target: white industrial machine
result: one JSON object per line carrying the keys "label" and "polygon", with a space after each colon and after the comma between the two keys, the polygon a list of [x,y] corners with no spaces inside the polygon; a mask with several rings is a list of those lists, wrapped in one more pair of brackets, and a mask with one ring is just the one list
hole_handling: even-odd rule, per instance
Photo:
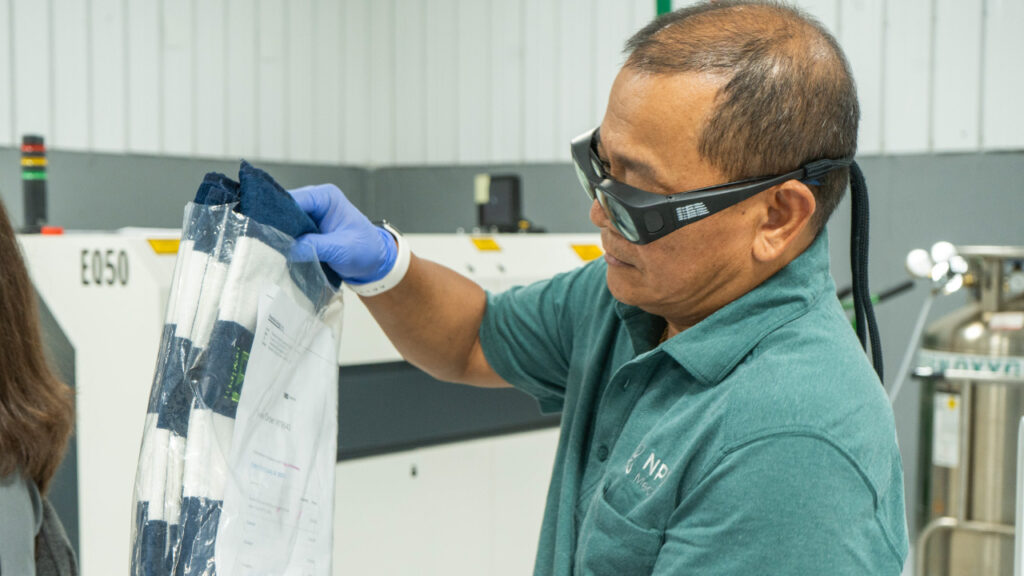
{"label": "white industrial machine", "polygon": [[[53,319],[49,337],[61,339],[72,353],[55,361],[68,363],[77,398],[77,420],[70,474],[77,491],[77,510],[60,510],[78,547],[82,575],[128,574],[133,487],[139,447],[177,246],[178,230],[125,230],[119,233],[70,233],[54,236],[26,235],[19,238],[45,315]],[[521,426],[518,431],[495,435],[493,430],[473,434],[473,424],[437,434],[432,442],[401,442],[355,450],[337,465],[334,572],[338,574],[523,574],[531,570],[557,438],[550,416],[544,426]],[[597,235],[412,235],[406,236],[416,254],[451,267],[495,292],[569,270],[601,255]],[[342,382],[367,366],[395,367],[402,360],[356,297],[347,292],[340,361]],[[387,397],[380,401],[395,403],[396,414],[416,407],[399,406],[403,398]],[[341,421],[340,446],[345,444],[345,420]],[[427,419],[444,420],[448,416],[428,414]],[[357,414],[362,406],[348,406]]]}

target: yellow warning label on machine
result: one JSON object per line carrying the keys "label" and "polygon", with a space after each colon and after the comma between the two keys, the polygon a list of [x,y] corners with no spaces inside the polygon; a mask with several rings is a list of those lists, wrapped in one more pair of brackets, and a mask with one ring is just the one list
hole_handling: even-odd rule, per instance
{"label": "yellow warning label on machine", "polygon": [[476,237],[471,239],[476,248],[480,251],[500,251],[501,249],[496,240],[490,237]]}
{"label": "yellow warning label on machine", "polygon": [[603,251],[599,246],[592,244],[573,244],[572,247],[578,256],[584,261],[590,261],[599,258],[603,255]]}
{"label": "yellow warning label on machine", "polygon": [[175,254],[179,251],[180,239],[165,239],[151,238],[147,240],[155,253],[160,255]]}

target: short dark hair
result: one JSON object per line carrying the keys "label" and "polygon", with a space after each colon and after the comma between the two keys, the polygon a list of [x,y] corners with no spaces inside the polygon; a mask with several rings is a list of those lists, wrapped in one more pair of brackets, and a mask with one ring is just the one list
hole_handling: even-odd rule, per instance
{"label": "short dark hair", "polygon": [[[722,76],[723,86],[716,98],[716,107],[702,131],[698,147],[701,156],[734,180],[785,173],[813,160],[825,158],[852,158],[856,152],[859,111],[856,90],[848,62],[834,37],[817,20],[794,7],[778,2],[762,0],[711,0],[666,14],[649,23],[626,42],[626,68],[657,74],[697,72]],[[819,231],[842,198],[849,178],[848,168],[833,171],[819,179],[820,185],[810,185],[818,204],[812,223]]]}
{"label": "short dark hair", "polygon": [[45,358],[36,305],[36,297],[4,206],[0,200],[0,327],[0,399],[0,478],[17,471],[33,481],[41,492],[45,492],[62,459],[73,425],[74,412],[72,391],[53,374]]}

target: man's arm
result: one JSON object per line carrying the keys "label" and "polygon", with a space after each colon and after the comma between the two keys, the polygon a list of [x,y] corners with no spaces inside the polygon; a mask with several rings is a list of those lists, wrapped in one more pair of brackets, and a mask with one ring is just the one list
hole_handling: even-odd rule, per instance
{"label": "man's arm", "polygon": [[479,331],[486,305],[486,294],[480,286],[456,272],[431,261],[420,259],[413,255],[408,272],[403,280],[394,288],[380,295],[362,298],[363,302],[389,338],[406,360],[438,379],[484,387],[505,387],[510,386],[490,366],[483,353],[479,337]]}
{"label": "man's arm", "polygon": [[[484,387],[504,387],[508,385],[490,366],[483,353],[479,338],[479,330],[486,306],[486,294],[477,284],[449,269],[413,255],[407,272],[397,285],[383,293],[361,298],[365,305],[404,358],[438,379]],[[386,276],[396,264],[397,243],[390,233],[374,225],[352,205],[335,185],[317,185],[290,191],[299,206],[311,216],[322,233],[300,237],[299,242],[310,246],[321,261],[327,263],[346,281],[356,283],[374,282]]]}

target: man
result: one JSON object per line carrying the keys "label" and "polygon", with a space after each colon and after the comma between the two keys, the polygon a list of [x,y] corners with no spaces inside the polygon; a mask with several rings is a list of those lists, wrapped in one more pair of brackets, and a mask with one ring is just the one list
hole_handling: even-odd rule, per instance
{"label": "man", "polygon": [[573,141],[573,156],[582,182],[592,199],[590,219],[600,229],[606,258],[547,281],[493,296],[450,270],[408,254],[401,239],[368,223],[333,186],[316,186],[293,191],[298,201],[317,220],[323,234],[304,238],[364,297],[365,304],[406,359],[438,378],[485,387],[515,386],[535,396],[545,411],[562,411],[561,435],[536,562],[536,574],[899,574],[907,551],[901,465],[889,403],[837,301],[829,270],[825,221],[841,197],[855,149],[858,109],[849,67],[831,35],[790,8],[759,2],[719,2],[687,8],[653,22],[628,41],[628,60],[615,81],[601,126]]}

